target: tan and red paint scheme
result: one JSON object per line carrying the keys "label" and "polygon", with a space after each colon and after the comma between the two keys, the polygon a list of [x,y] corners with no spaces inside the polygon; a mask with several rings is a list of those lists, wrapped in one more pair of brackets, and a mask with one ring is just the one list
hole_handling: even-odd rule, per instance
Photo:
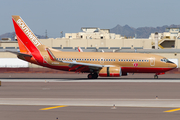
{"label": "tan and red paint scheme", "polygon": [[16,54],[17,54],[18,58],[38,65],[54,69],[68,71],[72,71],[80,73],[83,72],[90,73],[87,78],[97,78],[98,76],[107,77],[119,77],[125,75],[129,73],[155,73],[155,77],[157,78],[157,75],[163,74],[167,71],[171,70],[177,67],[176,64],[161,56],[151,54],[131,53],[115,53],[93,52],[84,52],[79,48],[78,47],[79,52],[63,52],[55,49],[49,48],[41,43],[38,39],[22,19],[20,16],[17,16],[13,15],[12,18],[19,46],[20,52],[12,52]]}

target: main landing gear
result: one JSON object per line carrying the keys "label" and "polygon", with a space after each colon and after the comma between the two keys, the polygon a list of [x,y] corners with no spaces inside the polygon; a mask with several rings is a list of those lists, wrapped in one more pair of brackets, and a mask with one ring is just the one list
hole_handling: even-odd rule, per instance
{"label": "main landing gear", "polygon": [[88,77],[87,75],[88,79],[97,79],[98,78],[98,74],[96,73],[91,74],[93,73],[89,74],[88,73]]}
{"label": "main landing gear", "polygon": [[154,75],[154,79],[158,79],[158,75]]}

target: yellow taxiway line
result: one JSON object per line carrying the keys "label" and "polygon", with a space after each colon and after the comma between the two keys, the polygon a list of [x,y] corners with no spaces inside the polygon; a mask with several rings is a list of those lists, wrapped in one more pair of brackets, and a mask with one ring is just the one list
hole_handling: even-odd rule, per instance
{"label": "yellow taxiway line", "polygon": [[57,108],[64,107],[68,107],[64,105],[60,105],[62,106],[57,106],[45,108],[39,109],[42,110],[48,110]]}
{"label": "yellow taxiway line", "polygon": [[180,108],[176,108],[178,109],[174,109],[165,111],[163,112],[171,112],[180,111]]}

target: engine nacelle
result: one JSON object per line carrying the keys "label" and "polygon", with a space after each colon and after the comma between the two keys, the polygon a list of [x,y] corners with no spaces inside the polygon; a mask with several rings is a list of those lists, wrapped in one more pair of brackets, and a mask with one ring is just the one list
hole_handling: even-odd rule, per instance
{"label": "engine nacelle", "polygon": [[101,69],[99,73],[99,76],[104,77],[118,77],[122,76],[122,71],[120,67],[105,67]]}

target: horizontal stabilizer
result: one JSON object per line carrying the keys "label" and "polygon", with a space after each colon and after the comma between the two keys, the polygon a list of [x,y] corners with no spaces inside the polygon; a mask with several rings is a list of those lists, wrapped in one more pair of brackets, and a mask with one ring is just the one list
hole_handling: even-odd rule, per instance
{"label": "horizontal stabilizer", "polygon": [[10,52],[17,55],[21,55],[25,57],[31,57],[33,56],[29,54],[21,53],[19,52],[6,50],[6,52]]}

